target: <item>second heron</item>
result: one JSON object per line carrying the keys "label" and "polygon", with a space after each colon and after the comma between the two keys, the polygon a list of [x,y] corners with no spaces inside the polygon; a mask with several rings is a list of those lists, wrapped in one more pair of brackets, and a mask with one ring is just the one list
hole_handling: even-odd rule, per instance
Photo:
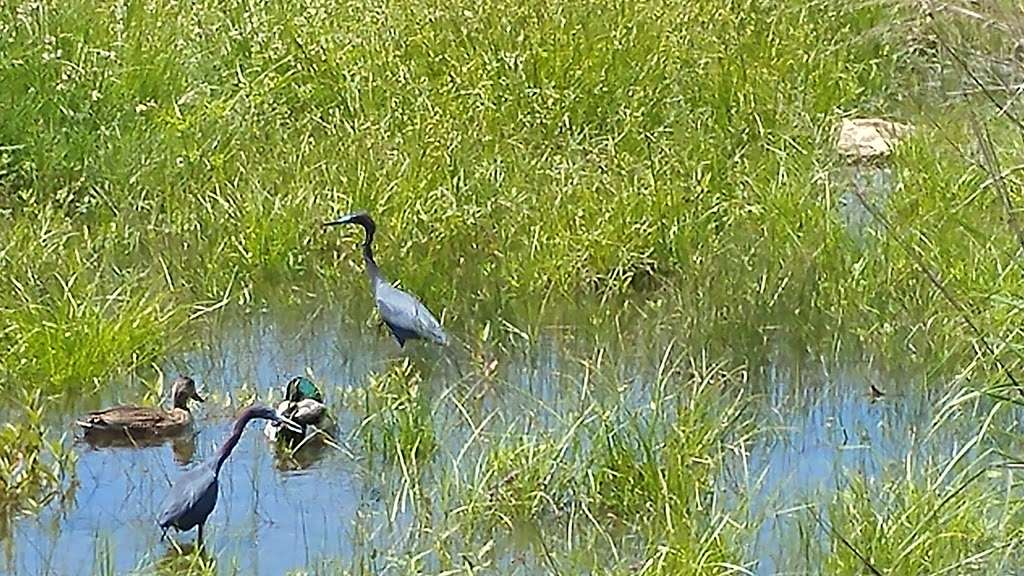
{"label": "second heron", "polygon": [[323,223],[326,227],[347,224],[361,225],[366,233],[362,250],[376,306],[384,323],[398,344],[403,348],[406,340],[419,339],[428,340],[443,346],[448,346],[448,337],[437,318],[414,296],[391,285],[382,274],[373,257],[372,244],[376,226],[371,217],[366,212],[361,211],[348,214],[334,221]]}

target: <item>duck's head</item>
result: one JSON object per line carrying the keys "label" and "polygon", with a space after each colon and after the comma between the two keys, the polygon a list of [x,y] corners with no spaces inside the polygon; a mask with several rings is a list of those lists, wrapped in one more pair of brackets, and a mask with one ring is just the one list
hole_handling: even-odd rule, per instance
{"label": "duck's head", "polygon": [[321,392],[311,380],[302,376],[296,376],[287,383],[285,391],[285,399],[291,402],[297,402],[307,399],[311,399],[319,402],[323,402],[323,397]]}
{"label": "duck's head", "polygon": [[191,377],[178,375],[172,386],[172,395],[174,407],[188,410],[188,400],[194,400],[200,402],[205,402],[204,398],[199,395],[196,389],[195,382]]}

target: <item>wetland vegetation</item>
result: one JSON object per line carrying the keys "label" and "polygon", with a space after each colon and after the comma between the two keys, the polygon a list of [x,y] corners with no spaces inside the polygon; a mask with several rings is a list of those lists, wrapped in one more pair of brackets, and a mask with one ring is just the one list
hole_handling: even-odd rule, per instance
{"label": "wetland vegetation", "polygon": [[[1024,239],[1019,221],[1024,20],[1018,6],[999,0],[935,5],[897,1],[409,1],[228,2],[17,0],[0,4],[0,406],[0,525],[5,573],[383,574],[1022,574],[1020,326]],[[209,554],[160,541],[154,518],[169,481],[210,454],[238,409],[303,373],[318,383],[335,419],[335,441],[293,454],[271,451],[259,434],[247,434],[224,473],[220,504],[207,526]],[[196,414],[196,435],[164,447],[92,449],[72,439],[73,416],[114,401],[159,403],[174,372],[192,374],[208,401]],[[376,327],[355,233],[321,233],[321,221],[366,208],[378,222],[376,253],[384,271],[435,311],[453,341],[450,359],[426,345],[399,349]],[[850,165],[835,152],[836,126],[847,117],[886,117],[915,127],[890,158]]]}

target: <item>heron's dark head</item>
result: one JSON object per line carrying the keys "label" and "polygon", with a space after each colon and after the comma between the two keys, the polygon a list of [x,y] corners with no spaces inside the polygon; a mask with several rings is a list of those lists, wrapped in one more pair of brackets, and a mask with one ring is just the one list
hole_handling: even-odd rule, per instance
{"label": "heron's dark head", "polygon": [[345,215],[333,221],[326,222],[322,225],[326,227],[340,225],[351,224],[360,225],[371,235],[375,230],[375,223],[366,211],[357,211]]}
{"label": "heron's dark head", "polygon": [[205,402],[204,398],[198,394],[194,380],[191,377],[179,375],[175,380],[172,386],[172,393],[173,405],[178,408],[187,409],[188,401],[193,400],[200,402]]}

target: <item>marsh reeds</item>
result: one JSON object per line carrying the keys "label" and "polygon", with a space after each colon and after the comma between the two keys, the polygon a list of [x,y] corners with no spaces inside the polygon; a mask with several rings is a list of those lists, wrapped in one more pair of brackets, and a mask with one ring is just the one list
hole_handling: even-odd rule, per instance
{"label": "marsh reeds", "polygon": [[[760,434],[760,393],[748,378],[778,345],[828,359],[862,348],[967,384],[937,409],[936,428],[977,422],[966,450],[936,448],[874,478],[848,478],[802,526],[807,564],[836,574],[862,573],[868,563],[886,575],[1020,570],[1016,468],[995,465],[1015,458],[1013,407],[999,408],[994,373],[1017,374],[1021,315],[1019,138],[1012,81],[993,94],[990,74],[1014,73],[1016,22],[1000,1],[991,12],[949,4],[929,16],[903,2],[687,1],[521,3],[506,1],[321,2],[60,2],[25,0],[0,4],[0,333],[0,408],[8,421],[0,457],[0,496],[26,514],[53,500],[75,466],[56,415],[44,411],[108,389],[111,380],[146,381],[170,353],[193,346],[204,316],[260,309],[268,301],[346,300],[350,314],[370,316],[358,257],[353,241],[318,233],[316,223],[354,208],[372,208],[382,240],[378,258],[436,310],[470,350],[472,368],[456,382],[436,383],[417,360],[390,361],[335,406],[356,415],[352,464],[380,494],[381,505],[361,517],[350,559],[312,559],[325,573],[510,573],[503,534],[522,538],[523,572],[645,574],[757,572],[747,545],[761,522],[748,495],[723,490],[720,477]],[[886,163],[884,227],[851,231],[836,210],[846,183],[833,146],[833,127],[842,116],[898,115],[919,127]],[[550,378],[510,377],[499,358],[535,352],[554,324],[575,368]],[[948,99],[949,70],[985,53],[1011,55],[987,60],[967,99]],[[153,564],[156,572],[215,573],[229,567],[189,554]],[[935,269],[956,300],[944,301],[922,270]],[[956,51],[941,52],[930,23],[938,18]],[[817,518],[843,536],[848,548],[821,531]],[[981,336],[965,337],[962,307]],[[96,555],[99,571],[112,571],[109,551]],[[378,550],[383,524],[396,533]]]}

